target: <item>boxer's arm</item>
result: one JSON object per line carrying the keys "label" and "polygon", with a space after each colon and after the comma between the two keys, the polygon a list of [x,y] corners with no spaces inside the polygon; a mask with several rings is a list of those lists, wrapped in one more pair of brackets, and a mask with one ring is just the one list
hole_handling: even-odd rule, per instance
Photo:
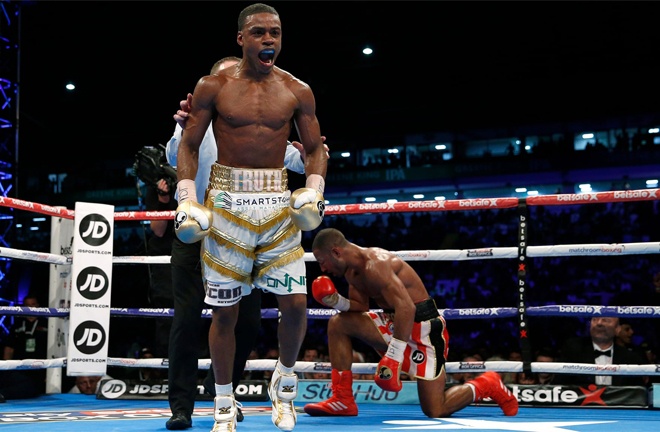
{"label": "boxer's arm", "polygon": [[201,78],[196,85],[189,115],[177,154],[177,196],[179,204],[176,210],[175,221],[175,233],[180,240],[185,243],[193,243],[199,241],[209,233],[212,226],[213,213],[198,202],[195,181],[199,163],[199,150],[205,134],[211,122],[214,106],[215,97],[219,92],[217,81],[211,77],[207,76]]}

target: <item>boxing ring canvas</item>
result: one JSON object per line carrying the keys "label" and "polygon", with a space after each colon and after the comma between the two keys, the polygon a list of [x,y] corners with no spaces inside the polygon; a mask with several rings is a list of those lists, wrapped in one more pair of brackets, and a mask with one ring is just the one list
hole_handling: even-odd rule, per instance
{"label": "boxing ring canvas", "polygon": [[[580,408],[541,408],[521,407],[516,417],[505,417],[497,406],[469,406],[448,418],[428,419],[416,404],[360,404],[358,417],[312,417],[302,412],[302,404],[296,403],[298,414],[297,432],[340,431],[429,431],[433,430],[452,431],[460,430],[481,431],[568,432],[650,431],[657,430],[660,420],[660,410],[648,409]],[[166,431],[165,422],[171,416],[167,400],[98,400],[92,395],[68,394],[54,394],[28,400],[9,401],[0,406],[0,431],[61,432],[92,430],[96,432]],[[240,431],[279,431],[272,423],[269,402],[243,402],[245,420],[237,425]],[[189,431],[209,431],[213,426],[212,401],[197,401],[193,418],[193,426]]]}

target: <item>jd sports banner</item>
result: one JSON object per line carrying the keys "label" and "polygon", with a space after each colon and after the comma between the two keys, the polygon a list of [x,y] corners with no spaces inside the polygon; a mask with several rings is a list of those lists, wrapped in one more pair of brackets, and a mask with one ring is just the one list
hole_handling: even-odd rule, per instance
{"label": "jd sports banner", "polygon": [[67,372],[68,376],[91,375],[106,375],[110,313],[111,285],[113,246],[114,206],[79,202],[75,205],[75,220],[73,248],[71,304],[67,364]]}

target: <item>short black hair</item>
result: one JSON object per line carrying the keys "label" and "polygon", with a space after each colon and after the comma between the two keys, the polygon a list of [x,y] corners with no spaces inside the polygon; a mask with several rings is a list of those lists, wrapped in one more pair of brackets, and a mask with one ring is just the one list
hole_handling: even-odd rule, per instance
{"label": "short black hair", "polygon": [[255,3],[243,9],[240,13],[238,19],[238,31],[242,30],[247,20],[248,16],[258,13],[268,13],[280,16],[276,9],[271,6],[261,3]]}

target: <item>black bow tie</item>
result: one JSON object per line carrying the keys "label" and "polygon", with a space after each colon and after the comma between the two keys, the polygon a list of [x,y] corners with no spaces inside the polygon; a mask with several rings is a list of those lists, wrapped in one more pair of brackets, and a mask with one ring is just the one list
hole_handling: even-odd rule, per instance
{"label": "black bow tie", "polygon": [[594,349],[594,353],[596,357],[603,355],[610,357],[612,356],[611,350],[603,351],[599,351],[601,350]]}

